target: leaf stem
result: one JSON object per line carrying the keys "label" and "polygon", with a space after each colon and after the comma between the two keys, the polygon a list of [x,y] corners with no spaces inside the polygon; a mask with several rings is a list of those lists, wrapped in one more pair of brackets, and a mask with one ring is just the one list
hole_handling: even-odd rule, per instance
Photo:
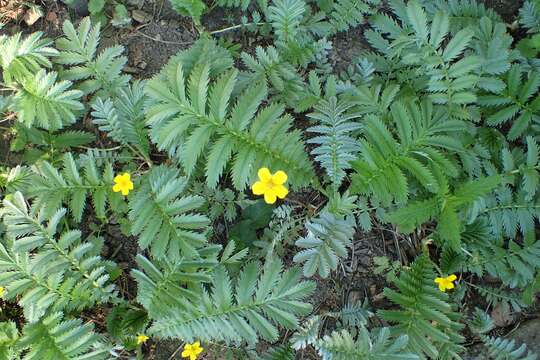
{"label": "leaf stem", "polygon": [[236,25],[225,28],[218,30],[211,31],[209,34],[213,35],[218,34],[225,32],[234,30],[251,25],[256,25],[256,26],[268,24],[267,22],[259,22],[255,23],[251,22],[252,23],[240,24]]}

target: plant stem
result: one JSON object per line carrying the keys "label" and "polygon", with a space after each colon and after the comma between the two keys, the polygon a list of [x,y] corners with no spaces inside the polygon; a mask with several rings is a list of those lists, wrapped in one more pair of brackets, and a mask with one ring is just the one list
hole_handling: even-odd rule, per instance
{"label": "plant stem", "polygon": [[252,23],[240,24],[232,26],[218,30],[212,31],[211,30],[210,34],[213,35],[225,32],[234,30],[251,25],[264,25],[268,23],[264,22],[258,22],[256,23]]}
{"label": "plant stem", "polygon": [[126,144],[126,145],[134,154],[138,155],[140,159],[144,161],[149,167],[150,168],[152,168],[153,163],[149,157],[141,151],[140,151],[129,144]]}

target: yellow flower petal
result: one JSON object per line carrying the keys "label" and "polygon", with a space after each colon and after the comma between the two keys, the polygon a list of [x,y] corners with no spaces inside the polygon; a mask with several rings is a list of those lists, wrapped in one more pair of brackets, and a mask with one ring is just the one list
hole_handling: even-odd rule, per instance
{"label": "yellow flower petal", "polygon": [[288,177],[287,176],[285,172],[280,170],[281,171],[277,171],[272,177],[272,182],[277,185],[281,185],[285,183],[286,182]]}
{"label": "yellow flower petal", "polygon": [[277,198],[277,197],[273,189],[268,189],[264,194],[264,198],[266,203],[269,204],[273,204],[276,202]]}
{"label": "yellow flower petal", "polygon": [[116,192],[121,192],[123,196],[127,196],[129,192],[129,190],[133,190],[134,186],[133,182],[131,182],[129,173],[124,173],[116,176],[114,179],[115,184],[113,186],[113,191]]}
{"label": "yellow flower petal", "polygon": [[281,185],[276,185],[278,186],[274,186],[272,190],[276,195],[278,198],[283,199],[287,196],[288,192],[288,190],[285,186]]}
{"label": "yellow flower petal", "polygon": [[137,336],[137,344],[142,344],[146,342],[149,338],[148,336],[141,334]]}
{"label": "yellow flower petal", "polygon": [[253,194],[258,195],[263,195],[267,189],[268,187],[269,186],[265,183],[261,181],[258,181],[254,183],[252,187]]}
{"label": "yellow flower petal", "polygon": [[185,358],[189,358],[191,360],[195,360],[199,354],[204,350],[201,346],[200,348],[200,342],[198,341],[191,344],[185,344],[184,346],[184,350],[181,354],[181,356]]}
{"label": "yellow flower petal", "polygon": [[438,284],[440,285],[438,286],[440,291],[445,292],[446,290],[455,288],[455,286],[454,282],[457,278],[458,277],[454,274],[453,274],[446,277],[438,277],[433,281]]}
{"label": "yellow flower petal", "polygon": [[259,179],[264,182],[269,182],[272,180],[272,176],[269,169],[264,167],[259,169],[258,174]]}

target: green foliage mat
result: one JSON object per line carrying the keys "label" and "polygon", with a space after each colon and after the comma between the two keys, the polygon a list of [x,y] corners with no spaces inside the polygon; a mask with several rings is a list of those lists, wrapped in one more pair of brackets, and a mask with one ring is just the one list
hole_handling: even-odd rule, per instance
{"label": "green foliage mat", "polygon": [[[226,359],[296,359],[311,354],[325,360],[386,360],[459,359],[467,352],[466,344],[481,342],[489,359],[536,359],[536,355],[511,339],[496,337],[488,309],[519,312],[533,305],[540,288],[540,247],[536,229],[540,214],[540,41],[540,1],[526,0],[511,26],[477,0],[319,0],[218,0],[211,4],[198,0],[170,0],[172,8],[191,21],[200,36],[188,49],[180,50],[150,79],[135,79],[123,70],[128,60],[121,45],[105,47],[101,40],[101,25],[129,26],[127,6],[113,1],[89,1],[91,17],[64,22],[61,35],[53,41],[41,33],[0,35],[0,130],[18,162],[0,165],[0,359],[50,360],[147,359],[151,343],[170,338],[180,345],[178,355],[193,360],[214,348]],[[410,258],[375,258],[371,270],[385,286],[380,295],[388,301],[369,304],[370,297],[328,309],[317,298],[321,286],[353,279],[339,274],[356,272],[356,247],[374,227],[393,235],[397,246],[408,244]],[[340,71],[335,70],[333,40],[359,33],[368,45]],[[217,7],[239,15],[240,22],[217,30],[206,30],[204,18]],[[223,38],[234,31],[256,46],[248,48]]]}

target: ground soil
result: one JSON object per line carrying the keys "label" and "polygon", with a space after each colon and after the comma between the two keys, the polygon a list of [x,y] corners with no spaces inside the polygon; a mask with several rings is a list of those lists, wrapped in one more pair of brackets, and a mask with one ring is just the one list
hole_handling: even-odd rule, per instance
{"label": "ground soil", "polygon": [[519,8],[523,5],[524,0],[481,0],[486,6],[495,10],[507,23],[511,23],[517,19],[518,13]]}
{"label": "ground soil", "polygon": [[[338,311],[345,303],[366,299],[376,307],[384,306],[385,301],[381,293],[386,283],[382,275],[375,275],[373,259],[376,256],[387,256],[391,261],[399,260],[406,264],[408,258],[413,257],[417,247],[413,240],[401,238],[388,229],[377,228],[368,233],[358,233],[355,238],[351,256],[330,279],[317,281],[317,290],[313,298],[314,308],[323,311]],[[140,23],[135,22],[131,28],[119,30],[108,26],[103,30],[103,42],[105,46],[120,44],[125,47],[128,58],[127,71],[137,78],[149,78],[159,70],[173,54],[190,46],[196,39],[197,33],[190,20],[179,16],[170,6],[168,0],[129,0],[130,9],[144,12],[148,19]],[[68,18],[75,20],[80,16],[57,1],[44,1],[44,17],[29,28],[21,19],[11,21],[3,31],[10,33],[22,31],[27,33],[40,30],[53,38],[60,34],[62,21]],[[360,26],[347,32],[341,33],[332,39],[333,49],[330,57],[332,65],[339,71],[344,70],[367,46],[362,34],[364,29]],[[138,251],[135,239],[124,237],[118,227],[113,226],[106,232],[106,247],[105,254],[118,263],[128,274],[130,268],[134,266],[134,257]],[[156,342],[146,345],[146,359],[164,360],[179,358],[178,351],[180,343],[173,341]],[[485,0],[486,4],[496,10],[509,23],[515,21],[517,12],[523,1],[513,0]],[[238,18],[238,14],[227,12],[218,8],[203,17],[203,24],[206,29],[216,30],[231,25],[224,19],[231,18]],[[9,152],[9,135],[0,129],[0,163],[17,164],[17,157]],[[135,283],[127,276],[122,276],[119,284],[126,297],[132,298],[135,293]],[[244,44],[244,51],[252,51],[257,39],[253,44],[241,33],[233,32],[226,35],[228,39]],[[202,359],[221,359],[222,349],[211,350],[206,352]],[[299,358],[304,359],[316,358],[311,350],[299,354]],[[482,357],[470,357],[478,360]]]}

